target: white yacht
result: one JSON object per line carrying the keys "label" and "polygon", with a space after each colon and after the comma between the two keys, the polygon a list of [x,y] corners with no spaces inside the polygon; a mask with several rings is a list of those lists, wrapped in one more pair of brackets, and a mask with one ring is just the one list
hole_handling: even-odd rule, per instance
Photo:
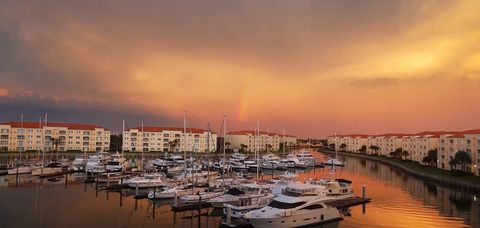
{"label": "white yacht", "polygon": [[341,161],[335,158],[331,158],[333,159],[330,159],[324,162],[324,165],[335,166],[344,166],[344,163]]}
{"label": "white yacht", "polygon": [[229,207],[231,210],[231,216],[235,218],[241,218],[249,211],[264,207],[269,204],[272,200],[274,196],[270,191],[269,187],[264,185],[255,184],[251,183],[252,184],[245,184],[238,187],[240,188],[233,188],[229,190],[226,194],[214,199],[209,201],[213,207],[224,207],[224,212],[226,215]]}
{"label": "white yacht", "polygon": [[232,160],[239,161],[244,161],[247,157],[247,156],[241,153],[235,152],[235,153],[231,155]]}
{"label": "white yacht", "polygon": [[63,171],[63,167],[58,163],[55,162],[48,164],[46,166],[40,165],[42,166],[33,167],[32,170],[32,176],[37,176],[42,175],[51,174]]}
{"label": "white yacht", "polygon": [[19,166],[17,170],[17,167],[16,167],[9,169],[8,170],[8,174],[11,175],[16,175],[17,173],[20,174],[27,174],[32,172],[32,167],[28,166]]}
{"label": "white yacht", "polygon": [[160,173],[155,173],[151,174],[146,174],[143,176],[134,177],[126,180],[124,183],[125,184],[132,188],[137,188],[135,187],[141,188],[145,188],[163,186],[166,184],[164,175]]}
{"label": "white yacht", "polygon": [[173,161],[159,158],[157,159],[156,159],[152,161],[153,165],[157,166],[158,167],[165,167],[173,165]]}
{"label": "white yacht", "polygon": [[260,168],[263,169],[274,170],[278,168],[280,164],[280,162],[276,160],[270,160],[268,161],[263,161],[265,162],[261,163]]}
{"label": "white yacht", "polygon": [[105,165],[110,158],[110,156],[108,153],[104,152],[100,153],[98,153],[94,155],[89,156],[88,160],[86,164],[86,171],[92,173],[101,173],[106,172],[106,168]]}
{"label": "white yacht", "polygon": [[85,170],[85,169],[88,159],[85,155],[77,155],[74,160],[73,159],[72,166],[73,170],[77,170],[75,171],[81,170]]}
{"label": "white yacht", "polygon": [[106,168],[105,168],[107,172],[120,172],[125,171],[128,167],[129,169],[129,161],[125,158],[119,154],[114,154],[113,156],[112,154],[112,159],[107,162]]}
{"label": "white yacht", "polygon": [[272,202],[265,207],[248,212],[244,216],[253,227],[265,228],[270,227],[299,227],[330,222],[341,219],[341,216],[337,208],[329,206],[324,201],[334,199],[326,195],[327,191],[325,187],[320,185],[301,184],[297,184],[288,186],[282,193],[276,196]]}
{"label": "white yacht", "polygon": [[308,164],[305,160],[301,160],[294,154],[288,154],[287,157],[287,161],[291,163],[293,163],[295,168],[308,168]]}
{"label": "white yacht", "polygon": [[279,177],[278,178],[267,181],[267,185],[271,188],[271,192],[275,195],[281,194],[286,187],[299,183],[297,174],[288,172],[283,173],[285,174],[279,175]]}
{"label": "white yacht", "polygon": [[220,176],[218,172],[214,171],[204,171],[198,168],[199,167],[195,167],[193,168],[189,168],[175,179],[190,182],[199,185],[203,184],[207,184],[210,182],[220,178]]}
{"label": "white yacht", "polygon": [[190,194],[179,197],[180,200],[185,203],[198,202],[205,202],[212,199],[220,196],[223,195],[223,191],[219,190],[218,191],[206,192],[206,191],[194,193],[195,194]]}
{"label": "white yacht", "polygon": [[353,197],[353,190],[350,184],[352,183],[351,181],[344,179],[317,179],[319,180],[314,179],[310,179],[305,182],[308,184],[320,185],[326,187],[327,193],[328,196],[333,197],[337,199],[341,199]]}
{"label": "white yacht", "polygon": [[195,188],[191,185],[182,185],[178,186],[164,186],[159,189],[154,193],[153,190],[149,192],[148,197],[148,198],[153,199],[173,199],[176,195],[176,197],[180,197],[185,196],[191,194],[196,194],[200,192],[203,192],[205,190],[202,188]]}

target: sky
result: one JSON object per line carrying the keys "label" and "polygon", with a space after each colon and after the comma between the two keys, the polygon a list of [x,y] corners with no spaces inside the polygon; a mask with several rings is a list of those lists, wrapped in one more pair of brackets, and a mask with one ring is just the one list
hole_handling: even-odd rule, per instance
{"label": "sky", "polygon": [[183,115],[186,110],[189,127],[205,128],[209,122],[213,131],[220,131],[223,115],[227,116],[227,130],[254,129],[258,119],[262,131],[284,132],[302,137],[324,137],[331,134],[404,132],[411,133],[426,130],[460,130],[480,128],[480,0],[453,1],[382,1],[360,0],[284,1],[280,0],[240,1],[233,0],[203,1],[131,1],[115,0],[93,1],[43,1],[0,0],[0,122],[18,120],[23,112],[25,120],[38,121],[39,117],[48,112],[49,121],[99,124],[115,131],[121,129],[123,118],[129,127],[139,126],[143,120],[145,125],[183,126]]}

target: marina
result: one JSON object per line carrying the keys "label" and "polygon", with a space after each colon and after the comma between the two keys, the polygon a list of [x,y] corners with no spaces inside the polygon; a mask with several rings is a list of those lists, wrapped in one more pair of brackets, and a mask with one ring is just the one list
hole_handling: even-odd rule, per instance
{"label": "marina", "polygon": [[[22,212],[11,211],[1,216],[9,227],[17,227],[18,223],[28,227],[28,221],[15,221],[3,216],[13,213],[22,213],[34,220],[48,226],[57,226],[59,221],[70,223],[61,219],[53,219],[52,214],[60,208],[68,209],[67,217],[74,216],[74,212],[85,214],[75,228],[89,224],[102,224],[107,227],[111,227],[113,223],[143,225],[147,227],[154,227],[160,224],[176,227],[194,226],[203,227],[252,227],[246,218],[237,218],[232,215],[232,206],[221,208],[213,207],[214,198],[223,194],[207,186],[182,187],[184,196],[192,193],[191,200],[181,201],[182,191],[172,197],[159,198],[155,195],[169,189],[156,186],[129,187],[127,180],[143,175],[141,171],[112,174],[92,174],[85,176],[85,171],[72,170],[41,178],[27,174],[20,174],[16,184],[17,178],[13,175],[0,176],[0,194],[5,202],[20,199]],[[399,211],[390,215],[394,218],[403,216],[402,210],[419,203],[430,204],[432,195],[424,199],[416,197],[418,191],[425,191],[429,194],[433,194],[434,190],[451,194],[455,191],[436,186],[414,184],[422,181],[409,177],[381,164],[356,158],[338,156],[346,165],[342,167],[331,167],[281,170],[260,169],[258,183],[282,183],[278,179],[285,178],[287,185],[279,185],[283,189],[293,180],[304,182],[309,186],[317,186],[322,178],[330,178],[335,169],[335,177],[342,183],[350,180],[354,195],[320,202],[328,207],[333,208],[339,212],[328,224],[318,223],[322,225],[346,227],[373,222],[380,227],[391,227],[386,220],[376,222],[370,215],[380,213],[391,213],[388,208],[400,200],[407,202],[404,209],[400,206]],[[478,212],[465,208],[455,214],[435,214],[431,213],[447,206],[456,208],[453,200],[445,205],[435,204],[425,208],[415,208],[421,213],[429,213],[428,219],[415,221],[421,224],[449,223],[454,227],[464,225],[476,226]],[[326,160],[330,159],[326,154],[311,152],[318,160]],[[384,194],[385,187],[395,194],[400,194],[397,198]],[[257,182],[255,172],[244,183]],[[115,221],[98,217],[107,212]],[[218,194],[214,197],[201,199],[202,194]],[[52,204],[51,198],[58,194],[60,200]],[[461,199],[468,200],[468,193],[461,193]],[[475,198],[470,198],[471,205],[479,205]],[[101,213],[93,214],[99,207],[104,209]],[[123,217],[128,213],[130,217],[127,221]],[[255,189],[255,185],[247,184],[250,188]],[[273,190],[276,194],[285,190]],[[81,205],[97,205],[92,208]],[[235,173],[235,178],[239,179],[239,173]],[[134,160],[128,159],[134,164]],[[230,218],[226,216],[230,212]],[[221,183],[221,179],[216,180]]]}

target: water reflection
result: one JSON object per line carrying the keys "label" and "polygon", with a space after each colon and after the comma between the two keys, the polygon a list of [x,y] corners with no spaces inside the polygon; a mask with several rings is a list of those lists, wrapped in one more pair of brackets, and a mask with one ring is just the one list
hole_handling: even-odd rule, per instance
{"label": "water reflection", "polygon": [[[205,209],[174,213],[170,211],[173,200],[152,201],[145,199],[134,199],[132,190],[118,190],[109,192],[93,183],[83,183],[84,177],[82,173],[69,175],[66,183],[64,177],[48,180],[43,180],[26,175],[19,175],[20,187],[13,187],[16,180],[14,175],[0,177],[0,212],[0,219],[3,227],[126,227],[219,227],[222,214],[222,210]],[[457,227],[469,226],[480,227],[478,219],[480,206],[474,195],[466,192],[449,189],[411,177],[399,171],[373,161],[358,158],[339,156],[347,162],[344,168],[336,168],[335,176],[352,180],[355,193],[360,196],[363,184],[367,189],[367,196],[373,198],[373,202],[365,207],[359,206],[344,211],[345,216],[343,221],[324,225],[319,227],[432,227],[436,226]],[[296,170],[301,179],[333,176],[331,166],[312,170]],[[261,172],[261,179],[268,179],[282,172]],[[317,154],[321,159],[326,157],[322,154]]]}

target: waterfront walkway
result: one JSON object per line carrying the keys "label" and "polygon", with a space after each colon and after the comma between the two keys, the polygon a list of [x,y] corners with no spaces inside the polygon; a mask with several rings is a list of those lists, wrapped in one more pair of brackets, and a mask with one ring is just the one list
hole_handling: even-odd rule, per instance
{"label": "waterfront walkway", "polygon": [[[450,171],[441,170],[436,168],[428,167],[423,168],[435,169],[439,172],[443,172],[442,174],[437,174],[424,172],[420,171],[418,168],[416,169],[407,166],[406,160],[404,165],[403,162],[385,157],[379,156],[374,156],[363,154],[352,153],[344,152],[336,152],[340,155],[342,155],[372,160],[388,165],[405,173],[412,176],[443,186],[451,187],[457,189],[473,192],[480,192],[480,178],[472,176],[460,177],[448,176],[443,174]],[[334,154],[334,151],[324,150],[320,150],[319,152],[330,154]],[[422,165],[416,164],[415,166],[420,166]],[[413,162],[408,162],[411,164]]]}

